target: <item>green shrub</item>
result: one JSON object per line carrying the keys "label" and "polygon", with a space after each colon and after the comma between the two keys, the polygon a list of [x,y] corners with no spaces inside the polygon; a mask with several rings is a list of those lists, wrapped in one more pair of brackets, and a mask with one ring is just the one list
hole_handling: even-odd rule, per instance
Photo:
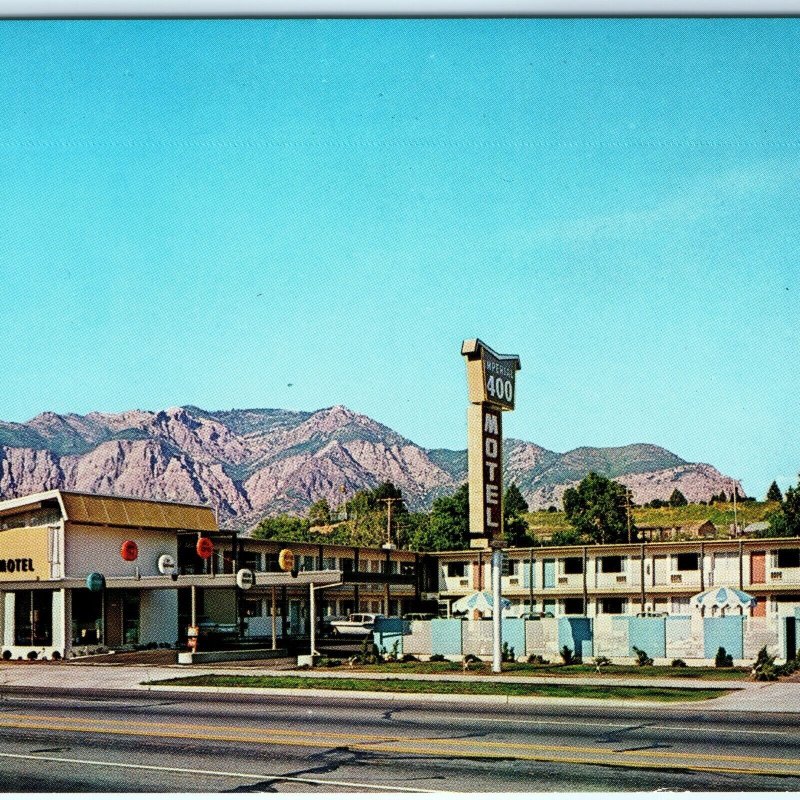
{"label": "green shrub", "polygon": [[687,666],[686,662],[682,659],[680,658],[676,658],[671,662],[671,666],[674,667],[685,667]]}
{"label": "green shrub", "polygon": [[508,643],[504,641],[502,646],[501,655],[501,661],[506,662],[513,662],[516,660],[515,651],[513,647],[509,647]]}
{"label": "green shrub", "polygon": [[419,662],[419,659],[415,655],[408,653],[410,654],[405,654],[401,657],[400,661],[403,663],[414,662]]}
{"label": "green shrub", "polygon": [[541,665],[550,664],[549,660],[544,659],[541,655],[536,654],[532,654],[527,658],[527,663],[532,664]]}
{"label": "green shrub", "polygon": [[652,666],[654,662],[652,658],[648,657],[647,653],[633,645],[633,650],[636,656],[638,666]]}
{"label": "green shrub", "polygon": [[715,664],[716,668],[733,667],[733,656],[727,653],[724,647],[719,647],[719,648],[715,657]]}
{"label": "green shrub", "polygon": [[429,661],[432,662],[442,662],[446,661],[446,659],[444,655],[440,654],[434,654],[430,656]]}
{"label": "green shrub", "polygon": [[603,655],[599,655],[593,659],[593,664],[598,667],[603,666],[607,666],[612,664],[611,660],[607,657]]}
{"label": "green shrub", "polygon": [[560,653],[561,657],[564,664],[567,665],[574,663],[574,652],[566,644],[561,648]]}
{"label": "green shrub", "polygon": [[468,664],[473,663],[482,663],[482,660],[474,654],[466,654],[463,659],[464,663]]}

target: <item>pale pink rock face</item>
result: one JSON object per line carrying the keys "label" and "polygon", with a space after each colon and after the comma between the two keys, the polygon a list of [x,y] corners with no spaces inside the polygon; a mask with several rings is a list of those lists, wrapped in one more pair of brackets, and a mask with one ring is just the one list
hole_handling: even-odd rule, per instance
{"label": "pale pink rock face", "polygon": [[[314,500],[325,497],[334,508],[359,489],[390,481],[400,488],[410,508],[427,508],[435,496],[455,491],[466,479],[466,453],[425,450],[372,419],[339,405],[312,413],[275,410],[249,410],[211,413],[190,407],[154,412],[135,410],[118,413],[93,412],[86,415],[43,413],[25,424],[0,423],[0,497],[7,498],[57,488],[211,504],[217,508],[221,523],[247,527],[271,512],[303,513]],[[636,503],[668,498],[676,487],[692,502],[723,491],[729,494],[735,482],[707,464],[691,464],[654,445],[632,445],[621,448],[580,448],[561,455],[529,442],[506,440],[506,484],[516,480],[532,510],[560,504],[564,490],[591,469],[607,474],[615,468],[616,479],[632,488]],[[630,465],[630,471],[620,471],[619,464]]]}

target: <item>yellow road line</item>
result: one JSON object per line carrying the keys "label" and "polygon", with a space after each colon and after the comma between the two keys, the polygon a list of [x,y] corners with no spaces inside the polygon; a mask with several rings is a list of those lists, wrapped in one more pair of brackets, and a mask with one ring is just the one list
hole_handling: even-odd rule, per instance
{"label": "yellow road line", "polygon": [[[647,763],[654,761],[674,760],[730,762],[731,766],[712,766],[701,764],[670,764],[671,768],[711,769],[717,771],[736,771],[739,763],[800,767],[800,759],[714,754],[700,752],[616,751],[610,748],[568,746],[564,745],[482,741],[471,743],[454,741],[445,748],[441,747],[443,740],[438,738],[365,735],[279,729],[256,729],[231,726],[193,725],[188,730],[186,724],[122,720],[104,721],[82,718],[55,718],[33,715],[10,715],[0,722],[0,728],[17,728],[66,732],[130,735],[256,744],[286,745],[306,747],[340,747],[345,745],[357,750],[412,753],[456,757],[511,758],[536,761],[563,761],[567,763],[587,763],[585,759],[554,755],[568,753],[593,757],[592,763],[610,764],[645,767],[660,767],[665,765]],[[622,761],[623,757],[634,761]]]}

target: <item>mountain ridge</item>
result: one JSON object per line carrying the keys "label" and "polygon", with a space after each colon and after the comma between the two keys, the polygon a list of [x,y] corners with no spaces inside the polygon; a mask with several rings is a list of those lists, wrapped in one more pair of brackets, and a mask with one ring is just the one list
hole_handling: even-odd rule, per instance
{"label": "mountain ridge", "polygon": [[[0,422],[0,497],[5,498],[56,488],[213,504],[223,523],[249,526],[262,517],[273,513],[303,513],[314,500],[325,497],[334,508],[359,489],[371,488],[388,479],[401,488],[410,509],[424,509],[439,495],[451,493],[467,480],[466,450],[425,449],[372,418],[338,405],[311,412],[267,408],[208,411],[189,404],[157,411],[91,412],[85,415],[44,412],[25,423]],[[708,499],[711,494],[743,487],[708,464],[688,462],[658,445],[642,443],[610,448],[580,447],[560,454],[519,438],[505,440],[506,483],[516,482],[532,509],[560,504],[563,491],[593,470],[630,485],[637,503],[667,498],[676,487],[690,500]]]}

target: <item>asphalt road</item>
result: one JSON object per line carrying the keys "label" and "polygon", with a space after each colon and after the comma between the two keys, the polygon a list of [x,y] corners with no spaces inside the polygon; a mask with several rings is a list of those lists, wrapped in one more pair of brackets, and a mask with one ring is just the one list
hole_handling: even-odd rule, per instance
{"label": "asphalt road", "polygon": [[452,706],[408,702],[228,695],[189,695],[174,693],[110,692],[54,697],[17,690],[0,697],[0,786],[8,792],[158,792],[297,791],[309,792],[472,791],[649,791],[659,789],[707,791],[800,790],[800,739],[794,715],[696,711],[687,707],[658,709],[545,706],[471,706],[454,698]]}

